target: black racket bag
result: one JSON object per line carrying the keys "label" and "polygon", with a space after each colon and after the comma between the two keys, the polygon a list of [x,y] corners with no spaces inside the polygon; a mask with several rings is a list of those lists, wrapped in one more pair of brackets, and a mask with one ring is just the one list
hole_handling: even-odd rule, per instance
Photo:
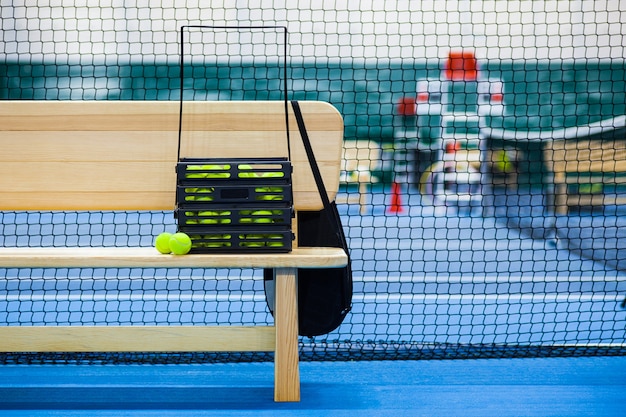
{"label": "black racket bag", "polygon": [[[299,335],[311,337],[330,333],[340,325],[350,310],[353,290],[351,262],[346,239],[339,214],[335,203],[329,201],[310,143],[298,103],[295,100],[292,104],[298,125],[324,207],[321,211],[298,211],[298,229],[297,234],[299,247],[334,247],[343,248],[348,256],[348,263],[345,267],[322,269],[298,269],[298,301]],[[266,297],[270,310],[273,315],[274,297],[275,291],[273,269],[265,269],[264,274],[264,280]]]}

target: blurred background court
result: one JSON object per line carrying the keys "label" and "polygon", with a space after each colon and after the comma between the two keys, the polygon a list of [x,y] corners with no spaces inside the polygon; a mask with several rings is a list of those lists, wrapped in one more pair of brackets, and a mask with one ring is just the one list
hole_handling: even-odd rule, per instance
{"label": "blurred background court", "polygon": [[[626,238],[621,173],[567,186],[577,195],[590,195],[601,204],[572,204],[565,213],[556,211],[554,174],[549,166],[544,145],[559,138],[549,132],[581,131],[565,140],[586,140],[588,126],[604,122],[599,140],[623,140],[626,109],[626,50],[623,44],[626,3],[622,1],[477,1],[309,2],[277,7],[272,1],[202,2],[93,1],[25,2],[0,0],[2,23],[0,43],[0,100],[180,100],[181,89],[188,100],[282,100],[281,68],[263,35],[251,37],[249,54],[231,38],[215,47],[215,39],[201,41],[180,81],[179,30],[182,25],[246,26],[283,25],[289,30],[287,95],[289,99],[329,101],[344,117],[346,143],[367,145],[356,154],[346,149],[346,165],[338,201],[353,260],[354,282],[353,310],[342,325],[331,334],[299,341],[302,361],[350,361],[521,358],[623,356],[626,352]],[[6,326],[69,325],[272,323],[263,292],[262,271],[140,269],[1,269],[0,274],[0,322]],[[441,203],[433,190],[420,186],[420,174],[444,157],[440,115],[420,115],[397,103],[420,104],[420,81],[444,79],[451,51],[469,51],[476,59],[479,77],[503,112],[478,117],[477,126],[452,127],[451,136],[463,150],[481,152],[477,205]],[[4,246],[150,246],[158,232],[176,227],[172,212],[0,212],[0,244]],[[25,364],[221,364],[268,362],[271,358],[261,354],[203,354],[0,354],[0,362],[10,366]],[[494,155],[514,155],[514,168],[497,173],[487,167],[511,162],[488,159]],[[461,89],[439,91],[454,96],[476,94],[463,79]],[[518,140],[513,132],[542,132],[542,140]],[[436,152],[424,152],[419,144],[427,139]],[[463,107],[472,118],[480,110]]]}

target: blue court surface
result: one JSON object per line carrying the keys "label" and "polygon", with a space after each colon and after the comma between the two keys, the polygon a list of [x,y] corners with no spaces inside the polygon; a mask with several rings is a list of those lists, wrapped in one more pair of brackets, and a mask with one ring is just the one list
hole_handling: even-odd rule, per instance
{"label": "blue court surface", "polygon": [[578,416],[626,416],[626,357],[597,357],[592,358],[559,358],[416,361],[305,362],[301,364],[302,398],[301,403],[276,403],[272,401],[273,365],[269,363],[213,364],[204,365],[58,366],[0,366],[0,415],[7,416],[254,416],[459,416],[467,417]]}

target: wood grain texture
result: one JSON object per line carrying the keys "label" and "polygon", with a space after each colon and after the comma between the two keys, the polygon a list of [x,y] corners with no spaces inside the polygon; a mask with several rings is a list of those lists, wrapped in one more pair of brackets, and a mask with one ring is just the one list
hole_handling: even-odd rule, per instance
{"label": "wood grain texture", "polygon": [[135,352],[236,351],[273,351],[275,347],[275,331],[274,326],[101,326],[9,326],[0,328],[0,351],[5,352],[118,352],[122,351]]}
{"label": "wood grain texture", "polygon": [[[175,166],[178,157],[179,101],[0,101],[0,191],[4,197],[0,200],[0,210],[172,210],[175,204]],[[236,101],[232,102],[184,102],[183,109],[181,144],[181,157],[209,158],[214,157],[285,157],[289,156],[284,103],[280,101]],[[331,201],[335,198],[339,183],[339,167],[343,137],[343,120],[337,110],[326,102],[304,101],[301,106],[314,151]],[[289,134],[293,171],[294,205],[297,210],[318,210],[322,205],[291,109],[289,115]]]}
{"label": "wood grain texture", "polygon": [[275,307],[276,344],[275,351],[275,372],[274,399],[278,402],[291,402],[300,401],[300,384],[298,346],[298,323],[296,268],[277,268],[275,275],[276,284]]}
{"label": "wood grain texture", "polygon": [[190,254],[181,256],[160,254],[154,248],[148,247],[54,247],[14,248],[2,247],[0,251],[0,266],[12,268],[16,267],[60,268],[71,267],[82,268],[107,267],[111,268],[124,267],[151,268],[271,268],[285,267],[316,268],[340,267],[347,265],[347,256],[342,248],[314,247],[307,247],[295,248],[289,253],[266,253],[254,255],[249,253],[237,254]]}

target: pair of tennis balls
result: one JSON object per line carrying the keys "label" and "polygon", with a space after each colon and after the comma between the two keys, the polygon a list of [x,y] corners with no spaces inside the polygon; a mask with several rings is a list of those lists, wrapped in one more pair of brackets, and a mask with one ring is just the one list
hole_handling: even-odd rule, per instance
{"label": "pair of tennis balls", "polygon": [[157,251],[163,254],[185,255],[190,252],[192,245],[191,239],[187,234],[180,232],[172,234],[165,232],[158,235],[155,240],[155,247]]}

